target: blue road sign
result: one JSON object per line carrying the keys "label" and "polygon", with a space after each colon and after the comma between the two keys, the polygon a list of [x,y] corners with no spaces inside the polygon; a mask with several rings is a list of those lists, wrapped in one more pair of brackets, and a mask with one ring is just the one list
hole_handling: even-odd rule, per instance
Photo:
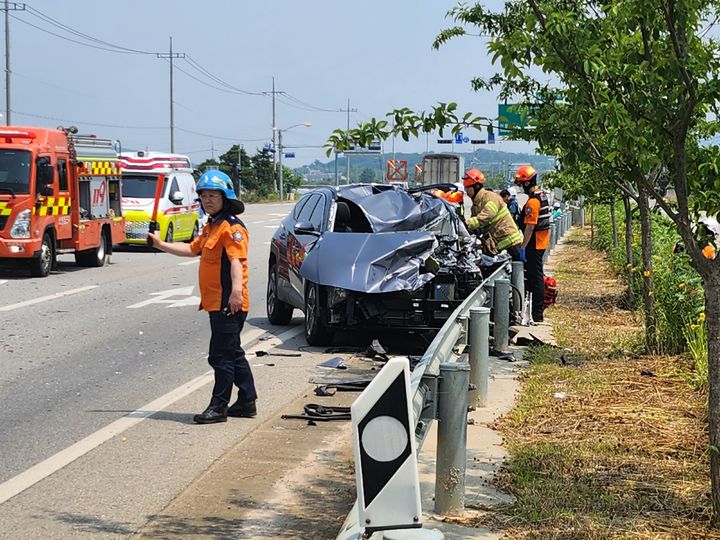
{"label": "blue road sign", "polygon": [[284,152],[284,157],[287,158],[293,158],[295,157],[295,153],[293,152],[286,152],[285,154]]}
{"label": "blue road sign", "polygon": [[463,136],[462,132],[459,132],[455,137],[455,144],[462,144],[463,142]]}

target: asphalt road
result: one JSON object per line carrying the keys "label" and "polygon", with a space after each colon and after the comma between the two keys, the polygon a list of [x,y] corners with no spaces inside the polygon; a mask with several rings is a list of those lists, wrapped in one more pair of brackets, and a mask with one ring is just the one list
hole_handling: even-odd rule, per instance
{"label": "asphalt road", "polygon": [[231,419],[226,425],[194,426],[191,417],[208,405],[211,376],[206,360],[209,332],[207,313],[197,311],[197,261],[138,248],[120,248],[113,253],[109,267],[93,269],[75,267],[72,256],[60,256],[60,268],[45,279],[31,278],[24,268],[0,268],[0,506],[0,538],[122,538],[134,533],[150,516],[165,507],[187,485],[266,418],[307,390],[309,373],[321,357],[318,350],[304,349],[301,358],[256,357],[255,350],[295,350],[304,345],[300,312],[289,327],[269,327],[265,315],[266,269],[270,237],[292,204],[248,205],[243,218],[251,238],[249,259],[251,308],[243,335],[260,394],[258,419]]}

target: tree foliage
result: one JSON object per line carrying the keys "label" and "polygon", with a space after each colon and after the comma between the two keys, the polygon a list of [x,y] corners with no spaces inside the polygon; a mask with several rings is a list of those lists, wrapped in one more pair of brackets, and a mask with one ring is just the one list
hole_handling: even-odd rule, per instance
{"label": "tree foliage", "polygon": [[[518,103],[533,115],[529,126],[515,129],[512,137],[539,142],[541,152],[557,156],[560,168],[552,180],[574,193],[599,202],[621,197],[634,200],[640,210],[643,238],[644,284],[648,300],[652,295],[652,276],[649,196],[674,223],[683,240],[689,257],[703,279],[708,332],[711,469],[715,525],[720,524],[720,401],[720,259],[707,260],[700,251],[710,240],[701,229],[693,226],[702,215],[717,216],[720,211],[720,147],[706,142],[719,135],[718,104],[720,97],[720,47],[709,31],[716,20],[720,3],[716,0],[530,0],[523,2],[507,1],[502,11],[493,12],[480,3],[458,5],[448,13],[455,25],[439,33],[433,45],[438,47],[469,32],[489,36],[488,51],[499,72],[472,80],[473,88],[495,91],[500,99]],[[422,132],[450,129],[454,133],[467,126],[492,130],[492,120],[457,111],[455,103],[441,103],[428,111],[415,112],[403,107],[385,115],[393,122],[372,120],[346,132],[337,129],[327,141],[328,151],[398,135],[405,140]],[[662,198],[665,184],[675,190],[677,203]]]}

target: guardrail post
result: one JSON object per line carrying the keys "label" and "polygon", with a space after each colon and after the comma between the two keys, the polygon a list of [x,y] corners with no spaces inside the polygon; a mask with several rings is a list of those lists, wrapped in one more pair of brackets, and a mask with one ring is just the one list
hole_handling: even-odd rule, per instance
{"label": "guardrail post", "polygon": [[495,348],[501,351],[507,351],[509,343],[509,328],[510,280],[505,278],[495,279],[493,314],[493,335]]}
{"label": "guardrail post", "polygon": [[513,312],[522,312],[524,298],[525,294],[524,287],[524,263],[520,261],[512,261],[511,266],[512,270],[511,279],[511,284],[516,293],[512,295],[512,300]]}
{"label": "guardrail post", "polygon": [[442,515],[462,512],[464,508],[466,460],[468,392],[470,367],[467,363],[449,362],[440,364],[437,446],[435,492],[435,512]]}
{"label": "guardrail post", "polygon": [[489,371],[489,331],[490,309],[485,307],[470,308],[469,335],[469,341],[470,349],[469,353],[470,379],[471,388],[468,399],[471,407],[483,407],[487,406]]}
{"label": "guardrail post", "polygon": [[550,232],[549,249],[545,251],[547,252],[555,248],[558,238],[557,232],[559,223],[556,221],[551,222]]}

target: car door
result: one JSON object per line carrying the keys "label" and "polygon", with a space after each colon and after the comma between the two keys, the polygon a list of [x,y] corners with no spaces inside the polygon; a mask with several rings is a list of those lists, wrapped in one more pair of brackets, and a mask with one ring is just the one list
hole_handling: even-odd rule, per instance
{"label": "car door", "polygon": [[173,176],[171,180],[169,189],[167,193],[167,197],[170,202],[171,206],[165,213],[172,216],[171,220],[174,228],[174,236],[180,239],[184,238],[188,235],[187,212],[184,208],[184,206],[187,202],[183,192],[183,200],[172,200],[172,197],[178,193],[182,193],[176,176]]}
{"label": "car door", "polygon": [[[304,297],[304,281],[298,273],[307,252],[318,239],[317,235],[296,233],[294,228],[289,231],[288,242],[288,263],[290,282],[295,294]],[[311,223],[320,234],[324,231],[324,218],[326,206],[325,197],[320,193],[312,193],[308,201],[302,208],[296,220],[296,223]]]}

